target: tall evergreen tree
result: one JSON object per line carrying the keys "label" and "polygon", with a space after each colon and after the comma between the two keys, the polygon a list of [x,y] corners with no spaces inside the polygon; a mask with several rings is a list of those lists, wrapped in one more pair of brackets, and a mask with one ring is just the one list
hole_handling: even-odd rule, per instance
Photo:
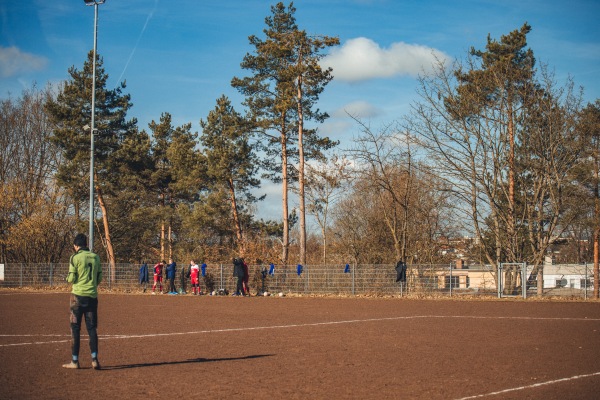
{"label": "tall evergreen tree", "polygon": [[244,255],[245,249],[242,221],[240,213],[243,209],[243,204],[251,204],[257,200],[250,190],[260,187],[260,181],[257,177],[259,165],[257,157],[250,143],[250,126],[239,113],[237,113],[226,96],[222,96],[218,99],[214,110],[210,111],[206,121],[200,120],[203,132],[200,138],[207,160],[207,173],[214,186],[224,186],[228,193],[239,252]]}
{"label": "tall evergreen tree", "polygon": [[198,141],[198,132],[192,132],[190,122],[174,128],[172,139],[167,151],[172,180],[169,186],[169,192],[171,196],[169,207],[170,212],[169,229],[170,257],[173,257],[173,246],[180,242],[183,221],[180,210],[191,206],[198,201],[200,194],[207,189],[208,185],[206,157],[197,147]]}
{"label": "tall evergreen tree", "polygon": [[[276,182],[282,181],[283,240],[282,263],[288,263],[290,219],[288,200],[289,185],[302,174],[300,195],[303,213],[304,159],[312,154],[319,154],[322,149],[330,147],[334,144],[326,138],[319,138],[315,130],[305,130],[303,124],[304,119],[310,119],[320,122],[326,118],[328,114],[312,109],[324,87],[331,79],[330,70],[322,70],[318,64],[319,52],[324,48],[338,43],[338,39],[325,37],[319,38],[309,37],[305,32],[298,29],[294,15],[296,10],[291,2],[287,8],[280,2],[271,8],[272,16],[268,16],[265,21],[267,28],[263,31],[266,37],[264,40],[253,35],[249,37],[250,44],[256,47],[253,54],[247,53],[241,64],[242,68],[251,71],[252,75],[244,78],[234,78],[231,84],[246,96],[244,103],[252,119],[265,140],[262,142],[266,156],[264,165],[269,172],[267,176]],[[299,170],[294,170],[292,160],[299,158],[301,165]],[[305,259],[305,247],[301,252],[301,260]],[[303,241],[305,245],[305,227],[303,226]],[[311,145],[309,149],[304,148],[305,142]],[[299,148],[295,147],[293,143],[299,143]]]}
{"label": "tall evergreen tree", "polygon": [[[300,31],[292,35],[292,51],[295,52],[296,63],[293,68],[296,82],[298,145],[298,156],[299,162],[298,173],[299,195],[300,245],[300,264],[306,264],[306,218],[305,195],[305,159],[310,157],[310,150],[315,151],[319,156],[322,149],[327,149],[336,144],[326,139],[316,137],[316,130],[304,130],[304,120],[311,120],[322,123],[329,115],[314,108],[324,88],[333,78],[331,74],[332,68],[322,69],[319,62],[324,55],[320,52],[327,47],[338,45],[340,40],[336,37],[315,37],[307,35],[305,31]],[[316,140],[320,143],[317,147],[312,141]],[[305,149],[305,140],[309,146]]]}
{"label": "tall evergreen tree", "polygon": [[191,203],[197,196],[202,186],[202,172],[204,163],[202,155],[195,148],[197,134],[191,131],[191,124],[187,124],[177,127],[172,126],[172,116],[168,113],[163,113],[158,123],[153,120],[149,125],[153,139],[151,152],[154,167],[150,178],[152,190],[158,199],[158,206],[155,214],[160,222],[160,249],[159,253],[161,260],[173,256],[173,225],[176,214],[175,206],[181,202]]}
{"label": "tall evergreen tree", "polygon": [[115,161],[112,173],[120,178],[114,187],[113,210],[113,241],[118,244],[116,251],[117,257],[132,262],[137,262],[147,257],[148,232],[150,228],[148,221],[148,209],[155,207],[155,197],[150,190],[150,179],[153,169],[151,154],[151,142],[147,132],[135,130],[129,137],[124,140],[120,148],[115,154]]}
{"label": "tall evergreen tree", "polygon": [[[90,158],[89,130],[84,129],[91,119],[91,94],[93,71],[93,52],[90,51],[82,70],[77,70],[74,66],[69,69],[70,80],[66,82],[56,99],[49,99],[45,107],[55,127],[51,139],[63,152],[66,161],[60,165],[57,175],[58,182],[67,189],[73,198],[74,204],[77,210],[84,199],[85,187],[82,183],[87,181]],[[112,183],[120,177],[111,172],[116,168],[110,164],[114,162],[114,156],[126,138],[135,131],[136,119],[126,120],[127,113],[131,106],[130,95],[122,93],[126,86],[124,82],[114,89],[106,89],[107,75],[102,67],[103,63],[102,58],[97,54],[96,87],[96,116],[95,149],[95,190],[98,197],[98,204],[102,210],[102,219],[104,227],[103,240],[111,265],[115,263],[114,247],[110,237],[109,210],[105,197],[114,196]]]}

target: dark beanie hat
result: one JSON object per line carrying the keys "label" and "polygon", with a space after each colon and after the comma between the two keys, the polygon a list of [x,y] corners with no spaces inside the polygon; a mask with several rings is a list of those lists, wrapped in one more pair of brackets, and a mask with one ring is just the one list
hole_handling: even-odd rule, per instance
{"label": "dark beanie hat", "polygon": [[80,233],[76,235],[74,239],[73,244],[79,247],[86,247],[87,245],[87,238],[85,234],[81,233]]}

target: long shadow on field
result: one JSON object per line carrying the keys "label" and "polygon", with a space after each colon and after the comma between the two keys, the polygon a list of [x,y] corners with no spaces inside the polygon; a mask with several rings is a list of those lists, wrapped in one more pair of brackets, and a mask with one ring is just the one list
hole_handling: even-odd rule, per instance
{"label": "long shadow on field", "polygon": [[122,365],[108,366],[102,366],[102,370],[115,370],[135,368],[169,365],[189,364],[194,363],[217,362],[228,361],[247,360],[260,358],[273,356],[275,354],[265,354],[263,355],[253,355],[241,357],[219,358],[199,358],[191,359],[180,361],[166,361],[162,362],[142,363]]}

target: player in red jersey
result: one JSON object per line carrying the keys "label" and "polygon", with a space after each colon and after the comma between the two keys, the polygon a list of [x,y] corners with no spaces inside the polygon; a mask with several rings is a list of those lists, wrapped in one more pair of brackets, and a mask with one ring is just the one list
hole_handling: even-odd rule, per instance
{"label": "player in red jersey", "polygon": [[190,274],[192,290],[193,295],[201,294],[201,292],[199,284],[199,267],[195,262],[194,260],[191,260],[190,264]]}
{"label": "player in red jersey", "polygon": [[157,285],[159,286],[159,293],[163,294],[162,293],[163,272],[164,264],[165,266],[165,261],[164,261],[157,263],[154,267],[154,282],[152,290],[152,294],[155,294],[155,290]]}

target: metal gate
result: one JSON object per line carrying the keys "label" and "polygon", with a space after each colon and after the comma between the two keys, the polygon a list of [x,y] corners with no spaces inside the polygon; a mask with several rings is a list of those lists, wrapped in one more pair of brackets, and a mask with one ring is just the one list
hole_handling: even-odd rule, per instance
{"label": "metal gate", "polygon": [[504,293],[505,289],[505,273],[510,270],[516,270],[517,274],[513,278],[518,281],[513,284],[516,288],[520,282],[521,290],[521,294],[524,299],[526,298],[526,293],[527,287],[526,283],[527,279],[526,263],[500,263],[498,267],[497,277],[498,285],[498,298],[507,297],[515,297],[520,296],[516,293]]}

